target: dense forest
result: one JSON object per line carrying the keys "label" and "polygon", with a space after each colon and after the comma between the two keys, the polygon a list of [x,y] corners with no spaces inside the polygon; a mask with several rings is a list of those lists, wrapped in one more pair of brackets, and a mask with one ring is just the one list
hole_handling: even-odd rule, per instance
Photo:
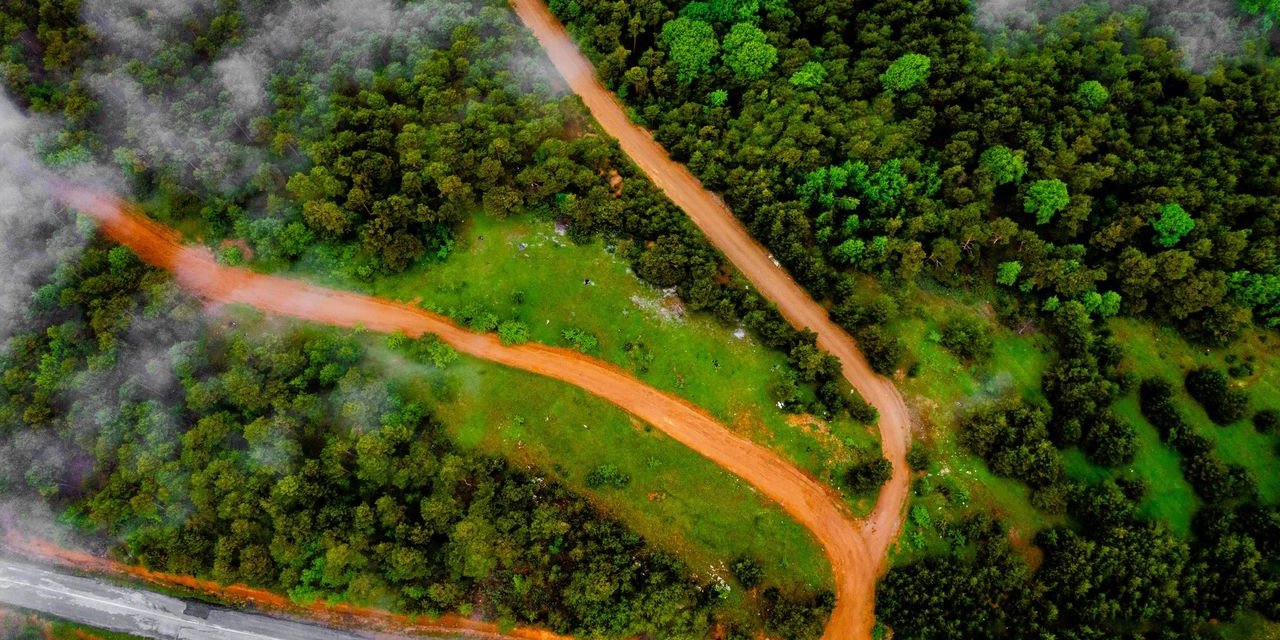
{"label": "dense forest", "polygon": [[[1220,623],[1249,610],[1280,618],[1280,577],[1274,548],[1280,511],[1262,502],[1247,470],[1219,460],[1209,439],[1190,430],[1167,401],[1171,381],[1135,379],[1105,321],[1116,315],[1140,315],[1209,345],[1227,345],[1244,330],[1280,327],[1280,128],[1280,65],[1268,51],[1194,72],[1142,12],[1080,7],[1028,32],[980,33],[967,2],[706,0],[629,2],[553,0],[550,4],[595,62],[602,80],[631,104],[631,115],[728,202],[733,210],[857,339],[874,367],[886,374],[912,370],[910,349],[884,330],[917,280],[982,292],[1010,326],[1036,326],[1052,336],[1055,354],[1041,377],[1043,401],[1010,397],[970,411],[956,427],[963,448],[983,458],[994,473],[1024,482],[1038,511],[1067,518],[1034,536],[1035,561],[1014,548],[1007,525],[984,515],[936,523],[947,549],[891,570],[879,588],[878,621],[906,638],[1007,637],[1110,638],[1215,637]],[[1078,448],[1101,469],[1132,464],[1137,448],[1134,427],[1111,406],[1140,387],[1144,416],[1180,456],[1183,475],[1205,501],[1187,539],[1134,514],[1147,488],[1121,473],[1100,484],[1074,481],[1065,473],[1064,450]],[[1248,398],[1224,372],[1196,370],[1184,381],[1187,391],[1222,425],[1253,417],[1258,429],[1274,429],[1274,398]],[[980,329],[951,324],[938,340],[965,362],[980,358],[992,347]],[[926,465],[922,449],[912,466]],[[915,493],[931,491],[922,478]]]}
{"label": "dense forest", "polygon": [[[632,113],[714,190],[810,289],[841,304],[851,272],[873,273],[888,282],[909,282],[922,275],[949,285],[998,286],[1006,315],[1024,317],[1075,299],[1097,316],[1141,314],[1181,327],[1198,339],[1222,344],[1250,323],[1273,327],[1280,323],[1280,241],[1277,237],[1280,186],[1273,170],[1280,147],[1280,77],[1273,57],[1228,62],[1203,75],[1188,70],[1166,39],[1148,33],[1140,13],[1114,14],[1086,8],[1065,14],[1041,30],[988,45],[973,25],[968,2],[763,2],[748,0],[622,2],[557,0],[550,3],[595,59],[602,79],[635,105]],[[856,333],[874,333],[874,328],[850,325]]]}

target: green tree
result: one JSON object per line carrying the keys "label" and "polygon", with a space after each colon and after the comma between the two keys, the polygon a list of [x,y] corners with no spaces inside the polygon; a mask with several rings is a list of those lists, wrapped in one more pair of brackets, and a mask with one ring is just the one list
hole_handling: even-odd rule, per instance
{"label": "green tree", "polygon": [[1151,223],[1157,235],[1155,243],[1159,246],[1167,248],[1177,245],[1195,226],[1195,222],[1189,214],[1178,203],[1168,203],[1159,207],[1156,218]]}
{"label": "green tree", "polygon": [[996,145],[983,152],[979,160],[980,165],[990,171],[997,185],[1020,182],[1025,174],[1027,167],[1021,155],[1002,145]]}
{"label": "green tree", "polygon": [[1003,285],[1012,286],[1016,281],[1022,269],[1022,264],[1018,261],[1008,261],[997,264],[997,271],[996,282]]}
{"label": "green tree", "polygon": [[930,75],[931,61],[926,55],[915,53],[908,53],[898,58],[880,75],[880,79],[885,89],[892,92],[902,92],[907,91],[925,82]]}
{"label": "green tree", "polygon": [[1110,94],[1106,87],[1096,80],[1089,80],[1080,83],[1075,93],[1074,98],[1077,104],[1088,109],[1096,109],[1106,103],[1110,99]]}
{"label": "green tree", "polygon": [[1035,181],[1029,186],[1024,203],[1024,210],[1028,213],[1034,213],[1036,217],[1036,224],[1041,225],[1048,223],[1056,213],[1066,208],[1070,200],[1066,184],[1059,179],[1048,179]]}
{"label": "green tree", "polygon": [[822,85],[825,81],[827,75],[827,71],[824,65],[816,61],[809,61],[791,75],[789,80],[791,84],[799,88],[812,89]]}
{"label": "green tree", "polygon": [[761,78],[777,62],[777,49],[767,42],[765,34],[762,30],[750,23],[736,23],[723,40],[724,61],[734,73],[742,79],[751,80]]}
{"label": "green tree", "polygon": [[672,60],[677,66],[677,78],[682,83],[687,84],[710,70],[711,63],[719,52],[719,45],[713,27],[705,22],[681,16],[664,24],[661,34],[662,40],[667,44]]}

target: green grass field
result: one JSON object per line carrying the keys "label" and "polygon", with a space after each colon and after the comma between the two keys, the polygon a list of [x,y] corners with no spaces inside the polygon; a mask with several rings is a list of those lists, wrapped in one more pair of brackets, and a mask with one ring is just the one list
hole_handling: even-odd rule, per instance
{"label": "green grass field", "polygon": [[[1024,336],[998,325],[980,299],[921,290],[910,293],[905,315],[891,327],[911,352],[916,374],[898,380],[922,427],[916,438],[928,444],[933,460],[928,476],[930,487],[965,484],[960,500],[931,494],[915,501],[937,517],[973,506],[988,508],[1008,520],[1019,536],[1060,520],[1045,516],[1029,504],[1027,490],[1016,481],[992,477],[981,460],[963,451],[956,442],[955,421],[967,408],[992,398],[1014,393],[1030,399],[1042,399],[1038,381],[1053,352],[1045,337],[1030,331]],[[1254,409],[1280,405],[1280,359],[1275,338],[1252,332],[1231,348],[1205,351],[1192,346],[1175,333],[1139,320],[1114,320],[1111,326],[1126,351],[1126,366],[1140,376],[1161,375],[1180,385],[1185,370],[1204,363],[1226,368],[1229,355],[1253,362],[1256,373],[1242,381],[1251,394]],[[1094,483],[1110,476],[1132,474],[1145,480],[1149,491],[1138,511],[1140,515],[1166,522],[1176,534],[1189,535],[1192,517],[1201,504],[1181,472],[1179,454],[1161,443],[1157,431],[1142,417],[1133,391],[1114,405],[1116,412],[1134,425],[1138,438],[1138,453],[1132,464],[1116,469],[1097,467],[1075,448],[1063,453],[1069,477]],[[1280,501],[1280,475],[1276,452],[1280,438],[1258,434],[1247,420],[1225,428],[1213,425],[1199,406],[1184,391],[1179,398],[1180,406],[1199,431],[1215,439],[1218,454],[1226,461],[1245,465],[1257,478],[1264,501]],[[986,365],[965,365],[934,340],[944,319],[963,314],[984,320],[994,333],[994,355]],[[908,560],[942,543],[925,532],[913,533],[920,526],[909,517],[900,559]],[[940,474],[944,468],[954,475],[949,479]]]}
{"label": "green grass field", "polygon": [[1223,625],[1220,629],[1224,640],[1280,640],[1280,623],[1268,621],[1259,614],[1252,612],[1246,612],[1238,617],[1229,624]]}
{"label": "green grass field", "polygon": [[[838,488],[838,478],[859,449],[878,448],[878,431],[844,417],[830,422],[788,415],[777,408],[770,388],[787,367],[785,355],[761,345],[752,334],[721,323],[706,313],[684,313],[677,299],[640,281],[613,249],[598,241],[578,246],[555,232],[553,223],[525,217],[502,219],[478,213],[460,233],[454,250],[445,262],[420,264],[403,273],[362,282],[303,272],[335,285],[411,302],[452,317],[467,308],[483,308],[502,320],[517,319],[528,325],[532,341],[565,346],[564,330],[583,330],[599,342],[590,354],[622,366],[655,387],[678,394],[712,413],[724,424],[787,457],[814,476]],[[872,500],[849,498],[850,505],[859,513],[870,509]]]}
{"label": "green grass field", "polygon": [[1192,488],[1182,475],[1179,454],[1162,443],[1155,428],[1143,418],[1139,409],[1136,393],[1131,393],[1112,406],[1116,413],[1134,426],[1137,435],[1138,449],[1132,464],[1116,469],[1109,469],[1092,464],[1079,449],[1071,449],[1065,453],[1067,475],[1074,479],[1092,482],[1099,482],[1109,477],[1135,476],[1142,479],[1148,488],[1147,495],[1138,508],[1138,515],[1152,519],[1165,521],[1176,534],[1189,536],[1192,518],[1200,503]]}
{"label": "green grass field", "polygon": [[[768,578],[782,587],[807,590],[831,588],[830,568],[810,534],[750,486],[659,431],[575,387],[464,356],[444,370],[388,359],[388,370],[411,396],[428,401],[457,444],[504,457],[535,475],[548,474],[589,496],[593,502],[620,518],[652,542],[681,556],[703,578],[714,572],[729,580],[726,564],[740,554],[755,558],[766,570]],[[588,473],[603,464],[612,464],[632,478],[625,488],[588,489],[584,483]]]}
{"label": "green grass field", "polygon": [[1262,499],[1269,503],[1280,502],[1280,459],[1277,455],[1280,436],[1259,434],[1247,419],[1227,427],[1213,425],[1202,408],[1181,388],[1185,371],[1204,364],[1226,370],[1228,357],[1251,362],[1255,371],[1253,375],[1235,381],[1250,394],[1252,409],[1280,408],[1280,341],[1273,335],[1261,332],[1250,332],[1230,347],[1219,349],[1196,348],[1172,330],[1155,328],[1148,323],[1128,319],[1114,320],[1111,327],[1127,352],[1126,366],[1140,377],[1161,376],[1173,382],[1179,391],[1177,401],[1184,415],[1200,433],[1215,440],[1217,454],[1226,462],[1239,464],[1250,470],[1257,480]]}

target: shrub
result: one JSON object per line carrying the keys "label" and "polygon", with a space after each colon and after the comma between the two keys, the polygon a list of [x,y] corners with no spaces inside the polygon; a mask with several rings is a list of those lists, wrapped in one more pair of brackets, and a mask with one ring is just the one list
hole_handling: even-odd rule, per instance
{"label": "shrub", "polygon": [[734,576],[741,585],[746,589],[751,589],[757,586],[761,583],[763,576],[763,569],[758,563],[751,559],[746,557],[739,557],[731,564],[730,568]]}
{"label": "shrub", "polygon": [[875,491],[889,479],[892,473],[892,467],[888,460],[877,453],[873,457],[868,456],[853,465],[845,474],[845,484],[856,493],[865,493]]}
{"label": "shrub", "polygon": [[929,458],[927,450],[917,442],[911,448],[907,455],[907,463],[912,470],[924,470],[928,468],[929,464]]}
{"label": "shrub", "polygon": [[892,375],[896,370],[902,355],[903,349],[897,337],[883,332],[878,326],[868,325],[857,328],[854,332],[856,340],[873,370],[883,375]]}
{"label": "shrub", "polygon": [[595,336],[583,330],[576,328],[568,328],[561,332],[563,340],[575,349],[581,352],[586,353],[594,351],[598,348],[598,341]]}
{"label": "shrub", "polygon": [[983,361],[990,357],[993,346],[993,341],[989,331],[982,323],[973,318],[961,316],[949,319],[943,323],[940,339],[941,345],[962,360],[977,361]]}
{"label": "shrub", "polygon": [[1211,420],[1220,425],[1230,424],[1244,418],[1248,408],[1248,396],[1241,390],[1231,387],[1225,374],[1215,368],[1201,367],[1190,371],[1185,378],[1185,386],[1188,392],[1205,410]]}
{"label": "shrub", "polygon": [[587,474],[585,481],[587,486],[591,488],[596,489],[603,487],[622,488],[626,487],[631,481],[630,475],[620,471],[614,464],[602,464]]}
{"label": "shrub", "polygon": [[1273,409],[1264,409],[1255,413],[1252,419],[1253,425],[1258,432],[1265,434],[1275,434],[1280,433],[1280,411]]}
{"label": "shrub", "polygon": [[498,327],[498,333],[499,337],[503,343],[509,345],[527,342],[530,338],[528,327],[524,323],[512,320],[504,322]]}

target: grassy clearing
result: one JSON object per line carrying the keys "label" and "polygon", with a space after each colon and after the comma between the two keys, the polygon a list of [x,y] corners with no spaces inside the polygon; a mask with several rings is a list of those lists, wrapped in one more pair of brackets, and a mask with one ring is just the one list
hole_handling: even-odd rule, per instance
{"label": "grassy clearing", "polygon": [[[963,450],[958,443],[955,421],[967,410],[990,400],[1012,394],[1030,398],[1039,397],[1039,375],[1048,360],[1049,347],[1043,335],[1031,333],[1022,336],[998,324],[985,304],[975,298],[956,297],[919,289],[906,296],[911,302],[901,318],[889,327],[911,351],[908,367],[913,375],[901,376],[897,382],[916,418],[915,441],[929,450],[931,462],[920,486],[928,490],[913,499],[913,506],[895,562],[906,562],[948,544],[915,518],[917,509],[925,509],[933,520],[977,510],[994,512],[1009,522],[1016,538],[1029,539],[1037,530],[1061,520],[1041,513],[1030,504],[1028,489],[1018,481],[994,476],[981,459]],[[984,364],[962,363],[935,340],[943,321],[955,316],[968,316],[978,319],[990,329],[994,338],[992,358]]]}
{"label": "grassy clearing", "polygon": [[1250,362],[1255,370],[1252,375],[1234,381],[1249,393],[1253,409],[1280,408],[1280,343],[1274,334],[1251,332],[1226,349],[1207,349],[1190,344],[1175,332],[1131,319],[1113,320],[1112,328],[1128,356],[1125,366],[1140,377],[1161,376],[1173,382],[1179,391],[1176,400],[1189,422],[1202,434],[1215,440],[1217,453],[1225,462],[1239,464],[1250,470],[1257,480],[1262,499],[1269,503],[1280,502],[1280,459],[1277,455],[1280,437],[1261,434],[1254,430],[1248,419],[1226,427],[1214,426],[1202,408],[1181,388],[1185,372],[1197,366],[1208,365],[1226,370],[1229,359]]}
{"label": "grassy clearing", "polygon": [[1135,392],[1131,393],[1113,406],[1115,412],[1134,426],[1137,435],[1138,449],[1133,463],[1125,467],[1110,469],[1098,466],[1088,461],[1083,452],[1074,448],[1065,452],[1066,470],[1069,477],[1088,482],[1100,482],[1109,477],[1135,476],[1143,480],[1148,488],[1147,495],[1137,509],[1138,516],[1166,522],[1175,533],[1184,537],[1190,534],[1191,520],[1200,503],[1192,488],[1182,475],[1180,454],[1160,442],[1158,431],[1142,417]]}
{"label": "grassy clearing", "polygon": [[[714,572],[729,579],[726,563],[741,554],[753,557],[764,567],[769,578],[784,588],[811,590],[831,587],[830,569],[811,535],[768,500],[759,496],[749,485],[653,428],[575,387],[465,356],[443,370],[398,362],[389,367],[394,379],[413,397],[427,401],[458,444],[503,457],[535,474],[547,474],[585,494],[654,543],[679,555],[703,578]],[[588,472],[609,463],[632,478],[624,488],[588,489],[584,483]]]}
{"label": "grassy clearing", "polygon": [[1280,640],[1280,623],[1268,621],[1259,614],[1252,612],[1246,612],[1238,617],[1229,624],[1221,626],[1220,630],[1224,640]]}
{"label": "grassy clearing", "polygon": [[[388,382],[408,398],[427,407],[458,446],[503,458],[534,476],[550,476],[583,495],[656,546],[680,558],[702,579],[715,574],[735,584],[728,601],[732,606],[744,595],[726,568],[738,556],[752,557],[765,571],[766,582],[793,593],[812,593],[833,588],[830,566],[811,534],[748,484],[673,439],[610,404],[571,385],[461,354],[443,369],[408,359],[386,346],[386,336],[368,332],[361,337],[371,364],[385,371]],[[266,317],[250,307],[228,307],[220,311],[242,331],[271,332],[290,323]],[[589,488],[586,483],[587,474],[607,463],[631,478],[625,487]],[[750,610],[729,606],[724,611]]]}
{"label": "grassy clearing", "polygon": [[[897,381],[918,417],[916,440],[926,442],[934,459],[926,478],[929,492],[912,503],[931,512],[934,520],[950,511],[962,513],[973,506],[988,508],[1008,520],[1018,537],[1026,537],[1061,518],[1047,517],[1030,505],[1026,489],[1019,482],[992,477],[981,460],[963,451],[956,442],[955,421],[968,408],[993,398],[1015,393],[1029,399],[1041,399],[1040,374],[1049,363],[1053,349],[1044,336],[1033,333],[1021,335],[998,325],[980,298],[920,290],[905,296],[911,301],[903,316],[890,327],[910,349],[915,371]],[[1162,375],[1180,384],[1185,370],[1206,363],[1226,369],[1228,355],[1254,364],[1255,373],[1242,381],[1249,389],[1256,410],[1271,401],[1280,407],[1280,361],[1275,337],[1253,332],[1229,349],[1204,351],[1189,344],[1175,333],[1136,319],[1113,320],[1112,328],[1128,355],[1126,366],[1141,376]],[[1129,473],[1145,480],[1149,492],[1138,509],[1139,515],[1166,522],[1178,535],[1189,535],[1191,520],[1200,503],[1181,473],[1179,454],[1162,444],[1156,431],[1140,414],[1135,391],[1120,400],[1113,408],[1134,425],[1138,436],[1138,453],[1132,465],[1110,470],[1090,463],[1079,449],[1063,452],[1069,477],[1092,482]],[[1258,434],[1246,420],[1226,428],[1213,426],[1201,408],[1184,393],[1179,400],[1184,411],[1202,433],[1215,438],[1218,454],[1226,461],[1244,465],[1256,475],[1264,501],[1280,501],[1280,480],[1276,452],[1279,438]],[[994,336],[994,355],[986,365],[963,364],[934,340],[945,318],[965,315],[985,321]],[[908,519],[900,560],[908,560],[946,543]],[[942,477],[943,468],[953,474],[952,478]],[[964,485],[958,495],[953,485]]]}
{"label": "grassy clearing", "polygon": [[[626,368],[650,385],[677,394],[708,410],[726,425],[789,458],[812,475],[839,488],[839,478],[859,449],[878,449],[878,432],[846,418],[828,421],[788,415],[777,408],[771,390],[787,369],[785,356],[760,344],[751,333],[721,323],[708,314],[684,312],[677,299],[636,279],[616,248],[597,240],[581,246],[556,233],[553,223],[524,217],[501,219],[480,213],[460,233],[453,252],[444,263],[420,264],[403,273],[359,283],[326,273],[317,276],[335,285],[409,302],[454,317],[478,308],[493,313],[501,320],[517,319],[528,325],[532,341],[565,346],[564,330],[583,330],[599,343],[588,353]],[[849,504],[859,513],[871,509],[872,499],[849,497]],[[315,279],[317,269],[304,266],[304,274]]]}

